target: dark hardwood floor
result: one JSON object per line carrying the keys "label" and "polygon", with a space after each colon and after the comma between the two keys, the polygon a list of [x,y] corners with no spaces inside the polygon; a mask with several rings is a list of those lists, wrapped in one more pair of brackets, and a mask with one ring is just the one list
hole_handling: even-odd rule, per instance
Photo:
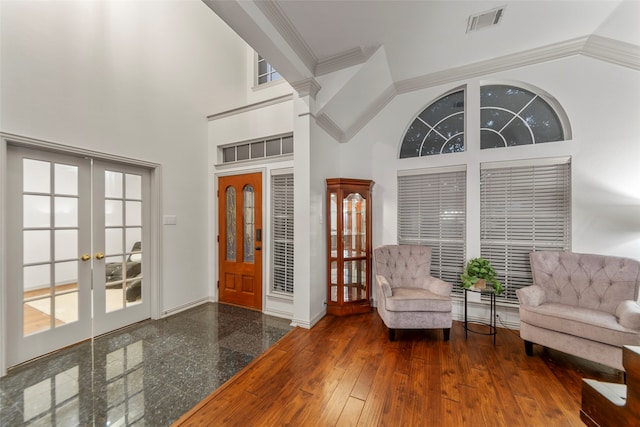
{"label": "dark hardwood floor", "polygon": [[377,313],[343,317],[326,316],[311,330],[296,328],[176,422],[174,426],[409,426],[583,426],[580,416],[582,377],[586,377],[616,382],[624,381],[621,372],[537,346],[533,357],[527,357],[517,331],[499,328],[495,347],[491,337],[470,333],[467,340],[461,322],[454,322],[450,342],[443,342],[442,330],[424,331],[397,331],[396,342],[389,342],[387,331]]}

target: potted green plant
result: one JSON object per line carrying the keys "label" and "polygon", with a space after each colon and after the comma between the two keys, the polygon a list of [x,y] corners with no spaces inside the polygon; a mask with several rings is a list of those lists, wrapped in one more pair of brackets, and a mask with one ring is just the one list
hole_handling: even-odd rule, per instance
{"label": "potted green plant", "polygon": [[496,278],[497,273],[488,260],[480,257],[469,260],[465,267],[464,272],[461,276],[462,284],[463,288],[468,289],[472,288],[483,289],[488,284],[493,287],[495,294],[498,295],[504,292],[504,287]]}

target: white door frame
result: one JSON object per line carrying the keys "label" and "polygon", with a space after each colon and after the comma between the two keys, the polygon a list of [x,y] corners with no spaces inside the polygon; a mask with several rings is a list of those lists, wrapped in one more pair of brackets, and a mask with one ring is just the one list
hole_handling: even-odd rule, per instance
{"label": "white door frame", "polygon": [[149,283],[152,297],[150,302],[151,318],[156,319],[162,317],[161,309],[162,305],[162,271],[160,267],[162,255],[161,181],[162,168],[159,164],[66,145],[0,132],[0,338],[0,377],[6,375],[7,369],[6,363],[7,335],[7,249],[8,245],[7,238],[6,220],[8,207],[6,201],[7,195],[7,148],[9,144],[42,150],[74,155],[91,157],[95,159],[113,162],[131,166],[147,168],[150,174],[151,196],[149,201],[150,213],[150,232],[149,257],[150,262]]}

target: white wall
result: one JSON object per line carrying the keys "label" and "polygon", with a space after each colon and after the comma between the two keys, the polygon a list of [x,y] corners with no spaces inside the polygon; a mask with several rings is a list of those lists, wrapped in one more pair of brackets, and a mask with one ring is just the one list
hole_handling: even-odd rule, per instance
{"label": "white wall", "polygon": [[[574,57],[518,69],[414,92],[398,96],[349,142],[340,146],[341,169],[343,173],[348,170],[354,177],[375,179],[373,239],[374,245],[397,242],[397,171],[452,165],[466,165],[468,177],[467,200],[468,213],[467,258],[479,255],[479,165],[483,162],[533,158],[572,156],[572,251],[605,254],[640,259],[640,145],[637,138],[640,133],[640,72],[582,56]],[[479,151],[479,85],[497,81],[529,84],[541,89],[556,98],[566,112],[571,123],[573,137],[570,141]],[[467,87],[467,119],[466,152],[398,160],[399,146],[408,126],[425,107],[448,91],[462,85]],[[507,312],[508,319],[517,324],[517,313]]]}
{"label": "white wall", "polygon": [[161,214],[177,215],[177,225],[164,227],[160,251],[163,284],[160,312],[164,313],[209,298],[207,241],[208,217],[207,115],[246,102],[244,79],[233,64],[244,65],[246,44],[199,0],[187,0],[178,2],[86,2],[82,1],[48,2],[1,1],[0,131],[86,149],[161,164]]}

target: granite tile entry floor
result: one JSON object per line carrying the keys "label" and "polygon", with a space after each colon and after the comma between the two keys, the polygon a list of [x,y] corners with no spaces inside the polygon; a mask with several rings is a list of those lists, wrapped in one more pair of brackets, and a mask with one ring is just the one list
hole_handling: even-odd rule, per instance
{"label": "granite tile entry floor", "polygon": [[168,426],[225,382],[292,329],[288,320],[265,315],[258,312],[217,303],[208,303],[160,320],[148,320],[60,351],[53,354],[10,370],[7,376],[0,378],[0,426]]}

